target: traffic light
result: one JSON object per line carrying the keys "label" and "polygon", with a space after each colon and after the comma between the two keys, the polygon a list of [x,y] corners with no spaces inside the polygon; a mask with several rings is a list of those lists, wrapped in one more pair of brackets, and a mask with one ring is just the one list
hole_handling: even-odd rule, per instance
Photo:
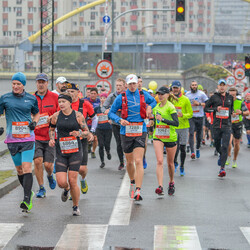
{"label": "traffic light", "polygon": [[106,51],[108,52],[103,52],[103,60],[107,60],[111,62],[112,64],[112,52],[108,51],[110,52]]}
{"label": "traffic light", "polygon": [[176,21],[185,21],[185,0],[176,0]]}
{"label": "traffic light", "polygon": [[246,76],[250,76],[250,56],[246,56],[245,59],[245,74]]}

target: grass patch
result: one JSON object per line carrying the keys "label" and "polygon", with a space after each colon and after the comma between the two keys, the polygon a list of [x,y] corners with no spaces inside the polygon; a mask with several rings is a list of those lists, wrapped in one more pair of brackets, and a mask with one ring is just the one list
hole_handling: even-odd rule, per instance
{"label": "grass patch", "polygon": [[15,171],[11,170],[8,170],[4,171],[0,171],[0,184],[4,183],[9,177],[15,176],[15,174],[13,172]]}

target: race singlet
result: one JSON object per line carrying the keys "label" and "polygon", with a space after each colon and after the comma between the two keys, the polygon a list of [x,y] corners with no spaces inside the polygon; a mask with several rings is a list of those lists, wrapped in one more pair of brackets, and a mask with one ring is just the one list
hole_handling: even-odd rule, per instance
{"label": "race singlet", "polygon": [[130,123],[130,124],[125,126],[125,135],[129,137],[143,136],[142,135],[143,127],[143,123],[141,122],[137,122],[139,123]]}
{"label": "race singlet", "polygon": [[231,119],[232,123],[238,123],[239,121],[239,117],[238,113],[235,117],[231,116]]}
{"label": "race singlet", "polygon": [[193,114],[194,113],[198,113],[200,111],[199,106],[192,105]]}
{"label": "race singlet", "polygon": [[156,125],[156,129],[155,136],[160,139],[166,139],[170,138],[170,127],[167,125]]}
{"label": "race singlet", "polygon": [[72,136],[68,137],[63,137],[59,139],[59,140],[61,151],[64,154],[74,153],[79,151],[79,147],[78,142],[76,137]]}
{"label": "race singlet", "polygon": [[98,115],[97,113],[98,119],[98,124],[101,124],[109,122],[108,121],[108,115],[107,114],[99,113]]}
{"label": "race singlet", "polygon": [[29,122],[27,121],[25,122],[12,122],[12,137],[15,138],[25,138],[30,137],[30,131],[29,126],[28,128]]}
{"label": "race singlet", "polygon": [[48,113],[43,113],[39,115],[41,116],[40,117],[36,127],[38,129],[42,128],[50,126],[49,125],[48,120],[49,116]]}
{"label": "race singlet", "polygon": [[217,110],[216,114],[216,118],[224,119],[228,119],[229,117],[229,108],[225,107],[222,107],[219,113]]}

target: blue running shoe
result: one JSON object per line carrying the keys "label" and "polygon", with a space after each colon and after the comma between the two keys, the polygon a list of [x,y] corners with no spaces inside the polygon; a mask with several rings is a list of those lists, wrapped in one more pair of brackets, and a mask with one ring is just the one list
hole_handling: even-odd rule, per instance
{"label": "blue running shoe", "polygon": [[49,185],[52,190],[55,189],[56,185],[56,181],[53,175],[53,173],[51,176],[47,176],[49,183]]}
{"label": "blue running shoe", "polygon": [[176,174],[179,164],[178,166],[178,162],[174,162],[175,168],[175,172]]}
{"label": "blue running shoe", "polygon": [[198,149],[196,149],[196,157],[197,159],[200,158],[200,150]]}
{"label": "blue running shoe", "polygon": [[46,191],[44,187],[40,187],[39,191],[36,193],[36,197],[38,198],[42,198],[46,197]]}
{"label": "blue running shoe", "polygon": [[217,164],[218,162],[218,166],[221,166],[221,156],[219,156],[218,160]]}
{"label": "blue running shoe", "polygon": [[180,170],[180,176],[185,176],[185,173],[184,168],[181,167]]}
{"label": "blue running shoe", "polygon": [[221,168],[219,172],[218,177],[225,177],[226,176],[226,172],[224,168]]}
{"label": "blue running shoe", "polygon": [[143,158],[143,168],[146,169],[147,167],[147,165],[146,158]]}

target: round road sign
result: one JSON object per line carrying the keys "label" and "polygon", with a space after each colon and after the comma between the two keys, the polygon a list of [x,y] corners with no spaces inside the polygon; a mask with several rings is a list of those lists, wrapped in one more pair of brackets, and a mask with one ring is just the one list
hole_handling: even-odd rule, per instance
{"label": "round road sign", "polygon": [[112,87],[110,82],[104,79],[97,81],[95,85],[98,90],[99,95],[101,93],[105,93],[110,94],[112,90]]}
{"label": "round road sign", "polygon": [[234,85],[235,83],[235,77],[233,76],[228,76],[226,79],[227,85],[230,87]]}
{"label": "round road sign", "polygon": [[240,94],[243,92],[244,92],[245,88],[245,83],[241,81],[237,81],[235,84],[236,89],[237,89]]}
{"label": "round road sign", "polygon": [[240,68],[237,68],[234,73],[236,79],[239,80],[243,80],[245,77],[245,73],[244,69]]}
{"label": "round road sign", "polygon": [[96,73],[98,77],[103,79],[107,79],[111,77],[113,73],[113,66],[111,62],[107,60],[103,60],[99,62],[96,67]]}

